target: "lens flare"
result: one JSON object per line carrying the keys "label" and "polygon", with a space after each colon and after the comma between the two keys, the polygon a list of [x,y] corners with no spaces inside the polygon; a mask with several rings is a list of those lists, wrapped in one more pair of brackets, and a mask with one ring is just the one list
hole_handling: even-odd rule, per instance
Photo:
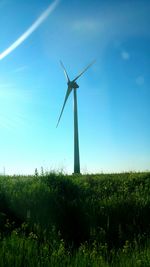
{"label": "lens flare", "polygon": [[59,0],[55,0],[53,3],[48,6],[48,7],[41,15],[20,37],[11,45],[0,54],[0,60],[1,60],[11,53],[14,50],[20,45],[35,31],[48,17],[55,9],[59,3],[61,1]]}

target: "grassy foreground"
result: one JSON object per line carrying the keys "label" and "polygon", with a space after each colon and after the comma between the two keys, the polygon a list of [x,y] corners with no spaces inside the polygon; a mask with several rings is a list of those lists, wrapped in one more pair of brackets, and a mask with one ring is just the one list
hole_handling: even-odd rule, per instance
{"label": "grassy foreground", "polygon": [[150,266],[150,172],[145,173],[135,173],[109,174],[74,176],[65,176],[61,174],[47,174],[23,177],[24,176],[8,176],[0,177],[0,266],[13,266],[17,267],[28,266],[41,266],[45,267],[52,266],[118,266]]}

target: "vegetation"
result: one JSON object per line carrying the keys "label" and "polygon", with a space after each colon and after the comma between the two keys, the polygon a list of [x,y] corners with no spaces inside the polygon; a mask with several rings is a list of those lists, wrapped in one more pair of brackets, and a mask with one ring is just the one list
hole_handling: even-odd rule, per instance
{"label": "vegetation", "polygon": [[48,267],[51,266],[77,266],[81,267],[94,266],[129,266],[150,266],[150,173],[133,173],[67,176],[53,173],[44,174],[44,170],[40,176],[37,171],[35,176],[0,176],[0,266],[13,266],[17,267],[30,266]]}

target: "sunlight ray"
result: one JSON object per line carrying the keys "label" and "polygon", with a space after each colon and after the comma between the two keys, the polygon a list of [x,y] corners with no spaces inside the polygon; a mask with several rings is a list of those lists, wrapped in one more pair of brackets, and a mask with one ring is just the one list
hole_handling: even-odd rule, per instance
{"label": "sunlight ray", "polygon": [[11,53],[14,50],[20,45],[35,31],[46,19],[55,9],[60,1],[61,0],[56,0],[51,4],[49,6],[39,17],[23,34],[11,45],[0,54],[0,60],[1,60]]}

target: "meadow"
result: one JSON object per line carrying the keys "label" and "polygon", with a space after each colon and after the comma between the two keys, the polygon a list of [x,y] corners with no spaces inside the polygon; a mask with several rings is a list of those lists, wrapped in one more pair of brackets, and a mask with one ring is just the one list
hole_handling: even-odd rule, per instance
{"label": "meadow", "polygon": [[150,172],[140,173],[134,173],[79,175],[64,175],[61,173],[42,173],[40,176],[37,171],[34,176],[0,176],[0,266],[12,267],[35,266],[39,267],[60,266],[79,266],[83,267],[114,266],[134,266],[150,266]]}

